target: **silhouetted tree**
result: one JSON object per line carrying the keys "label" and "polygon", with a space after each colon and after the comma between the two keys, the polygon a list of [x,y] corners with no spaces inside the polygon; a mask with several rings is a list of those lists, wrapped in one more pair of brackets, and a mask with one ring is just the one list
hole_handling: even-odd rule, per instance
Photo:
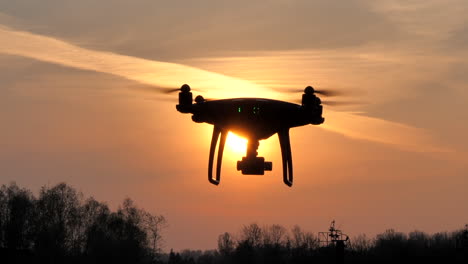
{"label": "silhouetted tree", "polygon": [[233,256],[237,264],[238,263],[244,263],[248,264],[255,263],[256,255],[256,250],[248,240],[241,240],[243,241],[239,241]]}
{"label": "silhouetted tree", "polygon": [[282,226],[277,224],[274,224],[270,226],[265,226],[263,229],[263,241],[264,245],[272,245],[278,247],[282,245],[286,242],[286,239],[287,229]]}
{"label": "silhouetted tree", "polygon": [[316,237],[312,233],[308,232],[304,232],[298,225],[294,225],[290,231],[291,235],[288,238],[288,244],[290,248],[291,256],[291,263],[308,263],[311,261],[311,257],[313,252],[318,246],[318,241]]}
{"label": "silhouetted tree", "polygon": [[3,185],[0,190],[0,225],[1,229],[0,234],[0,245],[5,248],[16,250],[29,250],[32,246],[33,227],[31,221],[34,217],[34,198],[28,190],[19,188],[14,182],[8,186]]}
{"label": "silhouetted tree", "polygon": [[303,246],[305,240],[305,236],[301,229],[298,225],[295,225],[291,230],[291,239],[290,237],[291,246],[295,248],[299,248]]}
{"label": "silhouetted tree", "polygon": [[182,260],[183,263],[192,264],[198,263],[199,262],[199,258],[204,255],[208,253],[205,252],[205,253],[200,250],[196,250],[184,249],[181,253],[180,251],[180,256]]}
{"label": "silhouetted tree", "polygon": [[171,250],[169,255],[168,264],[180,264],[182,263],[182,259],[179,253],[174,253],[172,249]]}
{"label": "silhouetted tree", "polygon": [[87,230],[87,241],[86,254],[89,259],[96,262],[111,261],[114,263],[141,263],[146,261],[150,257],[151,249],[147,246],[149,245],[144,220],[148,213],[134,205],[133,201],[129,199],[125,199],[122,205],[116,213],[109,212],[106,206],[99,206],[93,201],[89,201],[90,214],[94,220]]}
{"label": "silhouetted tree", "polygon": [[202,255],[199,256],[197,262],[199,264],[211,264],[222,263],[226,263],[223,261],[220,262],[218,253],[214,250],[205,250]]}
{"label": "silhouetted tree", "polygon": [[[169,255],[161,253],[162,230],[168,225],[164,216],[153,215],[136,206],[128,197],[114,213],[105,203],[101,203],[92,198],[84,200],[82,194],[71,187],[63,183],[50,187],[42,187],[37,200],[29,190],[20,188],[15,184],[0,186],[0,260],[4,263],[159,263],[165,262],[179,264],[256,263],[329,263],[340,259],[329,256],[335,256],[336,246],[320,247],[317,238],[313,233],[303,231],[298,225],[289,230],[280,225],[263,226],[253,223],[242,227],[236,241],[230,233],[226,232],[218,236],[218,251],[185,250],[180,253],[171,251]],[[395,263],[417,261],[424,257],[446,263],[466,263],[468,256],[468,226],[450,233],[445,232],[429,235],[420,231],[414,231],[407,234],[390,229],[377,235],[375,239],[369,239],[363,234],[352,239],[344,262],[353,263]]]}
{"label": "silhouetted tree", "polygon": [[430,245],[432,253],[433,254],[437,256],[450,255],[450,254],[447,250],[454,247],[452,245],[453,242],[451,238],[447,232],[439,232],[431,236],[430,241]]}
{"label": "silhouetted tree", "polygon": [[87,255],[95,261],[100,262],[103,260],[110,261],[114,263],[140,263],[145,259],[147,252],[145,247],[146,243],[146,236],[143,230],[139,229],[135,224],[117,213],[112,213],[107,215],[102,215],[98,222],[94,223],[88,230]]}
{"label": "silhouetted tree", "polygon": [[360,234],[352,239],[351,240],[350,245],[350,249],[360,254],[365,254],[370,250],[373,245],[373,243],[370,239],[369,240],[365,234]]}
{"label": "silhouetted tree", "polygon": [[253,247],[256,248],[260,247],[260,246],[262,242],[262,229],[255,222],[251,224],[243,227],[241,233],[241,238],[240,242],[244,242],[249,244]]}
{"label": "silhouetted tree", "polygon": [[377,253],[379,255],[394,259],[400,259],[407,256],[407,238],[405,234],[400,232],[396,232],[396,231],[392,229],[388,229],[383,233],[377,235],[375,243],[375,250]]}
{"label": "silhouetted tree", "polygon": [[78,193],[72,188],[63,183],[61,183],[49,189],[44,187],[41,190],[36,205],[36,214],[35,223],[36,237],[34,242],[35,250],[39,255],[53,259],[60,258],[64,256],[77,254],[81,252],[81,247],[78,234],[80,231],[81,222],[80,198]]}
{"label": "silhouetted tree", "polygon": [[225,233],[218,236],[218,249],[221,255],[226,256],[230,256],[233,252],[235,248],[235,242],[233,239],[231,234],[227,232],[225,232]]}
{"label": "silhouetted tree", "polygon": [[131,199],[126,199],[116,212],[111,212],[107,205],[90,198],[83,202],[82,194],[66,184],[61,183],[50,188],[46,187],[41,188],[38,200],[27,190],[20,188],[13,183],[8,186],[3,185],[0,189],[0,259],[9,263],[30,263],[34,262],[51,263],[79,262],[90,263],[155,263],[161,237],[161,231],[165,226],[165,217],[153,215],[135,206]]}
{"label": "silhouetted tree", "polygon": [[144,221],[144,229],[147,233],[148,241],[154,254],[158,254],[161,253],[162,247],[162,240],[163,242],[162,232],[167,226],[167,222],[164,216],[160,215],[153,215],[144,211],[143,215]]}
{"label": "silhouetted tree", "polygon": [[416,256],[420,256],[427,255],[428,252],[427,252],[430,246],[430,239],[428,235],[423,232],[419,231],[413,231],[408,234],[407,249],[408,253],[411,255]]}
{"label": "silhouetted tree", "polygon": [[313,233],[309,232],[303,232],[299,226],[295,225],[291,230],[291,236],[289,239],[290,243],[293,248],[302,248],[306,250],[309,250],[317,248],[319,243],[318,244],[318,239]]}

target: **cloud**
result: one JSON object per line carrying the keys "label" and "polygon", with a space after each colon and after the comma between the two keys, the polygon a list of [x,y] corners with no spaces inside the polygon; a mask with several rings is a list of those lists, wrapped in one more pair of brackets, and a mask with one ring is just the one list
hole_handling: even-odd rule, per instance
{"label": "cloud", "polygon": [[167,59],[223,55],[241,53],[246,51],[283,50],[319,48],[336,48],[360,45],[370,42],[389,42],[398,31],[389,21],[374,12],[365,1],[348,0],[343,2],[298,0],[292,1],[275,0],[265,1],[221,1],[217,0],[189,1],[127,1],[123,0],[99,1],[74,1],[44,0],[39,2],[26,0],[8,1],[0,1],[0,11],[23,20],[29,25],[18,28],[45,35],[52,36],[94,49],[106,50],[141,57],[157,59]]}
{"label": "cloud", "polygon": [[403,31],[407,32],[411,41],[421,41],[427,45],[429,39],[433,44],[437,44],[436,40],[445,40],[452,30],[456,29],[466,24],[468,20],[465,15],[468,10],[468,5],[466,1],[462,0],[448,0],[444,1],[434,0],[422,1],[388,0],[370,1],[372,9],[394,23],[399,28]]}
{"label": "cloud", "polygon": [[353,113],[339,112],[327,110],[325,114],[326,116],[326,122],[320,126],[321,128],[341,134],[352,138],[387,144],[403,150],[417,152],[452,152],[452,150],[438,146],[433,143],[433,139],[428,130],[417,128],[399,123]]}
{"label": "cloud", "polygon": [[[253,1],[205,0],[194,2],[190,1],[104,0],[96,2],[91,0],[75,1],[45,0],[41,1],[19,0],[14,1],[0,0],[0,9],[9,19],[0,19],[0,23],[12,26],[17,29],[55,37],[95,50],[105,50],[134,56],[159,60],[176,60],[196,57],[244,55],[253,52],[313,49],[348,48],[368,45],[395,46],[399,49],[411,47],[417,49],[431,45],[445,45],[454,42],[450,37],[453,32],[463,32],[468,20],[464,16],[468,9],[467,3],[463,0],[402,1],[386,0],[315,1],[301,0],[287,1],[281,0]],[[455,42],[463,43],[455,36]]]}
{"label": "cloud", "polygon": [[[111,74],[146,84],[167,87],[167,86],[178,87],[182,82],[187,82],[195,86],[210,89],[210,96],[216,96],[229,97],[248,94],[253,96],[257,93],[263,95],[272,93],[264,87],[251,82],[196,68],[178,64],[148,60],[106,52],[102,52],[85,49],[56,39],[24,32],[13,31],[4,27],[0,27],[0,40],[2,44],[0,48],[0,53],[12,54],[75,68],[88,70]],[[327,111],[327,123],[323,127],[329,130],[343,134],[349,137],[368,140],[397,146],[407,150],[416,151],[446,151],[433,145],[430,138],[425,131],[397,123],[374,118],[340,112]]]}
{"label": "cloud", "polygon": [[[4,27],[0,27],[0,40],[2,44],[0,51],[2,53],[17,55],[66,66],[76,68],[111,74],[115,75],[143,83],[163,87],[179,87],[184,83],[188,83],[194,87],[200,87],[214,89],[213,97],[221,94],[225,96],[235,96],[239,91],[238,87],[243,87],[244,91],[252,90],[259,91],[266,89],[250,82],[199,69],[192,67],[179,64],[149,60],[127,56],[106,52],[100,52],[82,48],[57,39],[33,34],[26,32],[14,31]],[[217,93],[216,89],[222,91]]]}

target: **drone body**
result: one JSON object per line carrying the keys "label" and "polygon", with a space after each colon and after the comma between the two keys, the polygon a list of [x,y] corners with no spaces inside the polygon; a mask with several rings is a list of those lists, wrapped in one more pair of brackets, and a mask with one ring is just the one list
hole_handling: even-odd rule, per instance
{"label": "drone body", "polygon": [[[306,88],[301,105],[271,99],[253,98],[241,98],[206,101],[199,95],[193,104],[189,85],[183,85],[180,90],[179,97],[179,103],[176,107],[179,112],[192,114],[192,121],[199,123],[206,123],[214,125],[209,157],[208,179],[211,184],[219,185],[220,179],[222,158],[227,135],[229,131],[246,138],[248,141],[246,157],[237,163],[237,169],[248,175],[263,175],[265,170],[272,170],[272,162],[266,162],[263,157],[257,157],[257,150],[260,140],[266,139],[277,133],[279,137],[282,155],[283,171],[283,180],[286,185],[291,186],[293,181],[292,159],[289,132],[290,128],[311,124],[318,125],[324,122],[322,115],[322,107],[320,99],[316,97],[312,87]],[[219,140],[216,170],[216,175],[213,179],[213,167],[214,153]]]}

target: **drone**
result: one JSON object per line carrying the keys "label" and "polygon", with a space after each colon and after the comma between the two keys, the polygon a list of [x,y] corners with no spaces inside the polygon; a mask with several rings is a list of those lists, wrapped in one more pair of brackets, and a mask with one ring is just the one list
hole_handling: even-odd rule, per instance
{"label": "drone", "polygon": [[[321,125],[325,120],[322,116],[323,108],[321,99],[315,94],[330,95],[332,93],[325,90],[317,90],[308,85],[303,91],[301,105],[278,100],[259,98],[237,98],[214,100],[207,100],[199,95],[194,99],[189,85],[185,84],[178,89],[172,89],[172,92],[179,91],[179,102],[176,106],[177,111],[186,114],[192,114],[192,120],[197,123],[206,123],[214,125],[209,153],[208,172],[208,180],[211,184],[219,185],[221,176],[221,167],[224,148],[228,132],[232,132],[248,140],[246,154],[237,164],[237,170],[246,175],[264,175],[265,171],[272,171],[272,162],[266,161],[264,157],[258,157],[259,141],[278,134],[282,157],[283,181],[287,186],[291,187],[293,183],[293,170],[291,146],[289,132],[291,128],[309,125]],[[218,145],[215,177],[213,177],[214,154]]]}

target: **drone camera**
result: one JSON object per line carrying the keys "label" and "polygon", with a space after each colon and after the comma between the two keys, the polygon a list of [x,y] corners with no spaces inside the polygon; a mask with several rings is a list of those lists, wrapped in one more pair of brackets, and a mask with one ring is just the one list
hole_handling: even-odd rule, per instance
{"label": "drone camera", "polygon": [[238,171],[242,171],[242,174],[247,175],[264,175],[265,170],[266,171],[271,171],[272,169],[272,162],[265,162],[265,161],[264,157],[243,157],[242,160],[237,162],[237,169]]}

